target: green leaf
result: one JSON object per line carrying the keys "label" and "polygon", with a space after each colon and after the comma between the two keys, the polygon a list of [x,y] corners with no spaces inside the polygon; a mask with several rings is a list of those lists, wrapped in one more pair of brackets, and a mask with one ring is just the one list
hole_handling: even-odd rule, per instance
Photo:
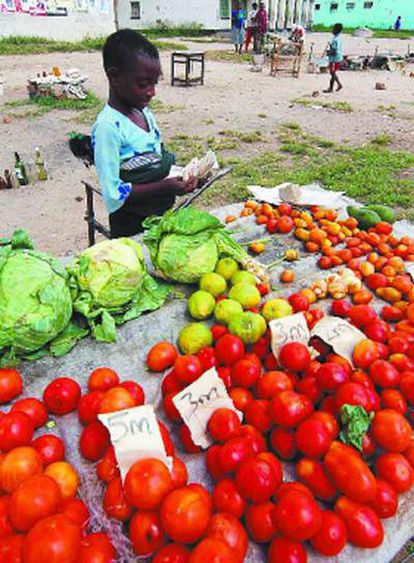
{"label": "green leaf", "polygon": [[111,314],[106,311],[103,311],[101,317],[101,324],[92,324],[92,334],[94,338],[98,341],[103,342],[116,342],[117,337],[116,332],[116,328],[115,321]]}
{"label": "green leaf", "polygon": [[77,325],[71,322],[50,344],[50,351],[53,356],[58,357],[62,356],[69,352],[75,345],[79,340],[86,336],[90,332],[88,328],[84,328]]}
{"label": "green leaf", "polygon": [[341,441],[345,443],[353,446],[362,452],[362,445],[363,439],[369,428],[374,415],[372,411],[369,415],[362,406],[346,404],[341,407],[341,422],[343,426],[340,436]]}
{"label": "green leaf", "polygon": [[13,234],[11,241],[12,248],[15,249],[19,248],[22,249],[33,249],[34,247],[32,242],[28,234],[25,230],[21,229],[17,229]]}

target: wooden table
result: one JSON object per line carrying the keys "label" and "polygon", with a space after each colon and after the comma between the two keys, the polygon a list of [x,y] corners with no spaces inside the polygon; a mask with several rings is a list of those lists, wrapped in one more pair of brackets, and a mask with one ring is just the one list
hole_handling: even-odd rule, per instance
{"label": "wooden table", "polygon": [[[171,85],[173,86],[176,84],[183,85],[187,87],[194,84],[204,84],[204,74],[205,70],[204,53],[202,52],[180,51],[172,52],[171,61]],[[179,71],[184,65],[184,77],[179,76]],[[196,75],[192,74],[196,68],[200,72]]]}

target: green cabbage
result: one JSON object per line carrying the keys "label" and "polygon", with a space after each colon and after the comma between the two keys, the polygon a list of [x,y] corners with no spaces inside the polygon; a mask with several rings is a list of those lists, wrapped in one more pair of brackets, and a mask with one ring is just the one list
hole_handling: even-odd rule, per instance
{"label": "green cabbage", "polygon": [[142,250],[139,244],[128,238],[103,241],[87,249],[80,254],[69,269],[74,300],[74,310],[86,318],[94,337],[100,341],[112,342],[116,341],[116,325],[137,317],[146,311],[155,310],[163,304],[169,293],[169,287],[154,280],[146,271]]}
{"label": "green cabbage", "polygon": [[214,271],[219,257],[223,255],[231,257],[246,267],[250,260],[245,250],[233,240],[220,220],[206,212],[192,208],[185,208],[176,212],[170,211],[166,213],[161,217],[151,217],[144,222],[145,231],[143,239],[149,250],[157,275],[173,281],[184,283],[197,283],[204,274]]}
{"label": "green cabbage", "polygon": [[[56,259],[46,254],[35,251],[29,238],[23,230],[17,230],[11,239],[0,239],[0,365],[14,365],[18,356],[28,358],[39,357],[48,352],[43,348],[68,328],[72,313],[72,304],[67,272]],[[51,351],[56,355],[60,354],[61,348]]]}

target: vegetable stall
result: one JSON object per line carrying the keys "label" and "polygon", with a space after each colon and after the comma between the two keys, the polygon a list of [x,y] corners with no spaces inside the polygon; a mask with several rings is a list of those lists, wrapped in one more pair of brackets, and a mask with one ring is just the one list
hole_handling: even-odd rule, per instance
{"label": "vegetable stall", "polygon": [[[149,221],[143,239],[153,266],[145,263],[140,240],[104,241],[80,254],[65,268],[55,259],[35,250],[23,232],[4,242],[0,256],[0,398],[3,412],[0,419],[0,561],[82,561],[134,561],[141,557],[159,562],[240,561],[389,561],[413,534],[414,444],[412,438],[414,394],[414,284],[409,272],[414,256],[414,243],[409,225],[393,225],[379,217],[367,216],[375,223],[360,229],[356,217],[339,219],[335,210],[318,208],[307,210],[249,202],[209,214],[189,209]],[[126,414],[131,442],[119,437],[119,416]],[[244,250],[249,246],[260,253],[261,265]],[[133,416],[134,408],[146,409],[139,420]],[[33,509],[32,498],[41,504],[43,512]],[[198,428],[191,423],[197,410]],[[214,388],[201,386],[214,380]]]}

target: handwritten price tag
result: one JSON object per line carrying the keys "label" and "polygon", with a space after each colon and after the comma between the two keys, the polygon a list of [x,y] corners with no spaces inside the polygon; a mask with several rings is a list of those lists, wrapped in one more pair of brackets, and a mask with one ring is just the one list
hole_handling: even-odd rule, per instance
{"label": "handwritten price tag", "polygon": [[332,347],[335,353],[345,358],[353,365],[353,359],[352,355],[355,347],[358,342],[366,338],[366,336],[362,332],[345,320],[334,316],[326,316],[317,323],[312,330],[311,334],[320,338]]}
{"label": "handwritten price tag", "polygon": [[296,313],[296,314],[281,318],[272,320],[269,324],[271,331],[271,346],[273,354],[277,359],[281,347],[288,342],[300,342],[304,344],[307,344],[310,338],[310,334],[305,317],[303,313]]}
{"label": "handwritten price tag", "polygon": [[98,415],[99,420],[103,423],[110,433],[110,439],[115,451],[115,454],[123,481],[130,467],[138,460],[148,458],[155,458],[161,460],[170,468],[170,460],[166,454],[164,445],[155,414],[154,409],[152,405],[145,405],[119,411],[112,413]]}
{"label": "handwritten price tag", "polygon": [[220,408],[228,408],[233,410],[238,413],[241,420],[242,418],[241,413],[235,409],[234,405],[227,392],[226,388],[214,367],[204,373],[200,378],[173,397],[173,402],[180,413],[186,425],[189,427],[194,443],[205,449],[214,443],[208,435],[206,431],[208,422],[214,411]]}

